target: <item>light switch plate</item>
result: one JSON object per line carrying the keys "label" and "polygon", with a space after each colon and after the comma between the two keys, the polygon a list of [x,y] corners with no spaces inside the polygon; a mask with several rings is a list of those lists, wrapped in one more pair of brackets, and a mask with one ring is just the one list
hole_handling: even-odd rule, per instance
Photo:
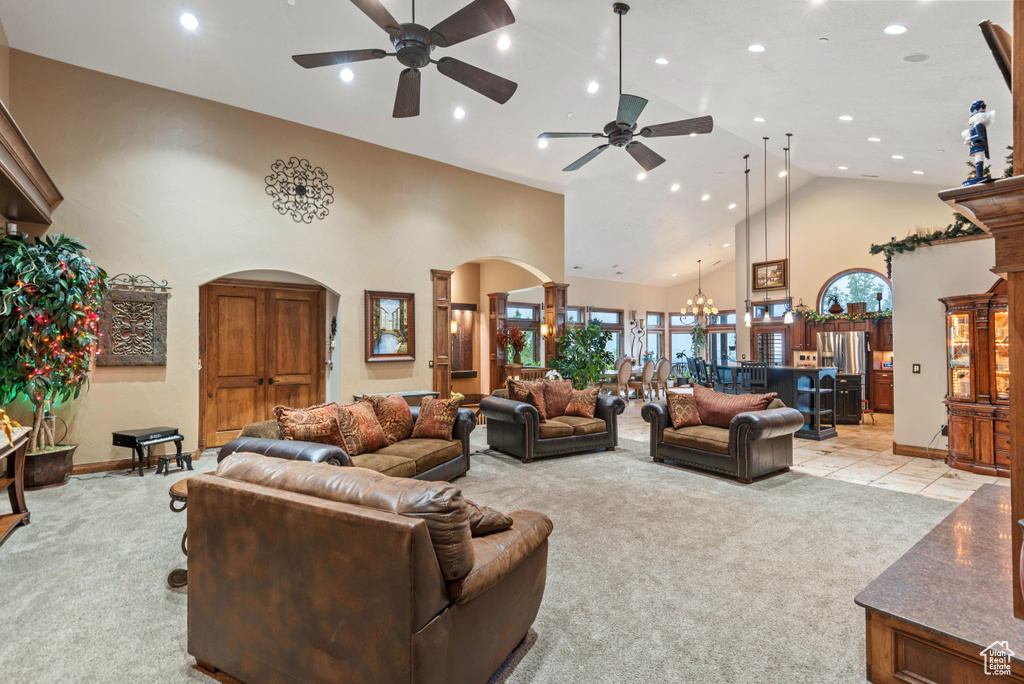
{"label": "light switch plate", "polygon": [[915,374],[920,374],[921,372],[921,364],[917,363],[916,363],[912,365],[912,372]]}

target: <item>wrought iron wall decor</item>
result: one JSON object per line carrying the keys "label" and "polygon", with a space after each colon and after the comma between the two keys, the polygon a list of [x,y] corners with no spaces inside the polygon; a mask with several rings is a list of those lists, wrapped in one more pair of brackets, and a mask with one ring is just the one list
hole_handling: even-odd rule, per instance
{"label": "wrought iron wall decor", "polygon": [[289,215],[295,222],[310,224],[314,218],[323,220],[329,213],[329,206],[334,203],[333,188],[327,183],[328,175],[321,167],[313,167],[308,160],[292,157],[286,162],[279,159],[270,166],[272,173],[265,178],[267,194],[273,198],[272,206],[282,215]]}
{"label": "wrought iron wall decor", "polygon": [[118,274],[109,280],[111,289],[100,315],[100,353],[97,357],[97,366],[166,366],[167,306],[169,285],[167,281],[158,282],[146,275]]}

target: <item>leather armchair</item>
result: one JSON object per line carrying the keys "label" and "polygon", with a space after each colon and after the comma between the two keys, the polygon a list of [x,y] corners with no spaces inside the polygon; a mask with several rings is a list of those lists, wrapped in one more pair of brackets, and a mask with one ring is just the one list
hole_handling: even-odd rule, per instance
{"label": "leather armchair", "polygon": [[728,454],[721,454],[702,448],[695,441],[692,445],[665,442],[665,431],[672,426],[667,404],[663,401],[645,403],[640,414],[651,426],[650,446],[652,459],[657,462],[672,461],[734,476],[743,484],[750,484],[754,478],[774,472],[788,470],[792,463],[794,435],[805,423],[802,414],[795,409],[784,407],[741,413],[733,418],[727,431],[723,428],[706,428],[728,434]]}
{"label": "leather armchair", "polygon": [[625,408],[625,402],[620,396],[598,395],[594,417],[605,422],[605,430],[588,434],[577,434],[561,437],[541,438],[541,427],[539,411],[530,404],[492,395],[480,400],[480,410],[487,420],[487,442],[490,447],[518,457],[525,463],[531,463],[535,457],[578,453],[600,449],[613,450],[617,447],[617,416],[622,414]]}

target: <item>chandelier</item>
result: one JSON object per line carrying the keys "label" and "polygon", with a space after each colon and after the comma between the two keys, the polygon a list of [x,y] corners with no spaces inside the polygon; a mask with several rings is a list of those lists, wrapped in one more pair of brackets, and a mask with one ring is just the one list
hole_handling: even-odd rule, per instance
{"label": "chandelier", "polygon": [[704,295],[701,288],[701,260],[698,260],[698,289],[693,298],[687,300],[686,307],[680,310],[681,315],[691,314],[695,316],[697,326],[706,327],[710,316],[717,316],[719,312],[717,308],[713,306],[713,299]]}

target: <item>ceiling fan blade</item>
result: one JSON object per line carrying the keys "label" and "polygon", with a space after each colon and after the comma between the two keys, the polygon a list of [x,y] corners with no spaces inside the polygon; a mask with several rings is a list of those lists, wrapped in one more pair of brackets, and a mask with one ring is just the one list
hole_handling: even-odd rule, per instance
{"label": "ceiling fan blade", "polygon": [[713,118],[708,116],[690,119],[644,127],[638,134],[646,138],[655,137],[678,136],[694,134],[706,134],[713,131]]}
{"label": "ceiling fan blade", "polygon": [[643,167],[645,171],[650,171],[664,163],[666,160],[641,142],[633,141],[626,146],[626,151]]}
{"label": "ceiling fan blade", "polygon": [[401,72],[393,113],[393,118],[405,118],[418,116],[420,112],[420,92],[421,78],[419,69],[409,68]]}
{"label": "ceiling fan blade", "polygon": [[438,70],[444,75],[470,88],[500,104],[505,104],[512,96],[518,87],[516,83],[456,59],[448,57],[444,57],[438,61]]}
{"label": "ceiling fan blade", "polygon": [[599,133],[555,132],[544,132],[537,137],[542,139],[547,138],[553,139],[556,138],[600,138],[607,137],[600,133]]}
{"label": "ceiling fan blade", "polygon": [[295,55],[292,58],[298,65],[308,69],[384,58],[388,55],[384,50],[376,49],[366,49],[362,50],[356,50]]}
{"label": "ceiling fan blade", "polygon": [[648,102],[649,101],[641,97],[627,94],[621,94],[619,100],[618,111],[616,121],[618,123],[626,123],[631,127],[636,124],[639,117]]}
{"label": "ceiling fan blade", "polygon": [[579,169],[591,161],[608,148],[610,144],[604,144],[592,150],[582,157],[563,169],[566,172],[574,171]]}
{"label": "ceiling fan blade", "polygon": [[430,39],[433,44],[443,47],[448,47],[511,24],[515,22],[515,18],[505,0],[475,0],[432,28],[430,32]]}
{"label": "ceiling fan blade", "polygon": [[390,34],[397,34],[401,32],[400,24],[381,3],[379,0],[352,0],[350,1],[379,26]]}

